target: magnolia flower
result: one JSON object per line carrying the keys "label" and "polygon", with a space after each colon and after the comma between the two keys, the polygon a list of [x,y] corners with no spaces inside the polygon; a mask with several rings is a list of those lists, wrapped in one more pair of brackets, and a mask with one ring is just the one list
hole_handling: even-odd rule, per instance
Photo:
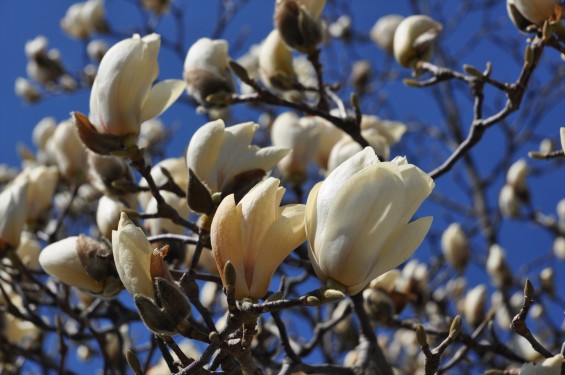
{"label": "magnolia flower", "polygon": [[128,205],[116,198],[111,197],[104,195],[99,199],[96,214],[96,223],[101,235],[108,239],[112,239],[112,232],[117,229],[121,214],[124,211],[128,208]]}
{"label": "magnolia flower", "polygon": [[562,366],[564,360],[564,356],[562,354],[558,354],[554,356],[545,359],[539,364],[530,363],[524,364],[520,370],[519,375],[560,375]]}
{"label": "magnolia flower", "polygon": [[489,252],[486,265],[486,269],[491,278],[493,285],[499,288],[506,288],[510,286],[512,281],[512,275],[509,267],[506,261],[506,254],[503,248],[497,244],[493,244],[489,249]]}
{"label": "magnolia flower", "polygon": [[211,238],[212,248],[220,274],[225,285],[226,281],[222,272],[226,263],[230,260],[236,271],[236,280],[235,291],[236,299],[241,299],[247,297],[255,299],[263,297],[267,291],[274,272],[281,262],[305,239],[304,224],[304,205],[287,205],[279,208],[285,189],[279,186],[280,181],[271,177],[258,184],[244,196],[237,206],[233,194],[223,199],[216,212],[211,227]]}
{"label": "magnolia flower", "polygon": [[502,215],[509,218],[517,218],[521,216],[521,201],[518,195],[512,186],[506,184],[500,191],[498,203],[499,209]]}
{"label": "magnolia flower", "polygon": [[105,19],[104,0],[86,0],[88,1],[73,4],[68,9],[64,17],[60,22],[61,28],[71,37],[79,39],[85,39],[91,34],[97,32],[106,32],[107,26]]}
{"label": "magnolia flower", "polygon": [[526,31],[527,27],[533,24],[540,26],[542,25],[544,21],[549,19],[553,16],[556,6],[559,5],[559,0],[507,0],[507,11],[513,23],[522,31]]}
{"label": "magnolia flower", "polygon": [[117,230],[112,232],[112,245],[114,260],[119,277],[127,291],[133,296],[139,294],[154,300],[155,298],[155,293],[153,288],[151,272],[151,259],[154,251],[152,246],[147,239],[142,229],[138,227],[130,220],[126,214],[122,212]]}
{"label": "magnolia flower", "polygon": [[393,54],[393,49],[394,35],[397,28],[404,18],[403,16],[394,14],[390,14],[379,18],[372,28],[370,32],[370,37],[373,42],[380,48],[389,54]]}
{"label": "magnolia flower", "polygon": [[[145,227],[151,235],[156,235],[164,233],[182,234],[186,229],[181,225],[174,224],[170,219],[164,218],[150,218],[145,220]],[[162,191],[161,195],[167,204],[175,209],[180,216],[187,219],[191,212],[185,197],[180,197],[174,193],[166,191]],[[153,197],[145,207],[145,214],[153,214],[158,212],[158,205],[157,200]]]}
{"label": "magnolia flower", "polygon": [[561,127],[560,130],[560,136],[561,146],[564,153],[565,151],[565,127]]}
{"label": "magnolia flower", "polygon": [[[161,186],[168,182],[167,176],[162,170],[166,170],[171,176],[175,184],[184,191],[187,191],[188,187],[188,174],[185,160],[182,156],[177,158],[169,158],[161,161],[152,167],[151,172],[152,177],[157,186]],[[150,191],[147,191],[138,193],[138,200],[141,206],[145,208],[153,197]],[[147,181],[143,178],[139,184],[142,187],[148,187]]]}
{"label": "magnolia flower", "polygon": [[110,297],[118,293],[122,288],[119,280],[116,276],[112,260],[111,250],[101,243],[84,235],[67,238],[53,243],[44,248],[39,257],[39,262],[44,271],[64,283],[94,293]]}
{"label": "magnolia flower", "polygon": [[27,221],[35,221],[40,215],[44,214],[47,209],[51,207],[52,202],[59,178],[57,167],[47,167],[40,165],[38,166],[24,169],[20,175],[16,177],[28,182],[27,195],[26,199],[28,208]]}
{"label": "magnolia flower", "polygon": [[21,260],[23,264],[33,270],[40,270],[39,258],[41,247],[39,242],[35,234],[27,231],[22,231],[20,239],[20,243],[17,249],[16,248],[16,253]]}
{"label": "magnolia flower", "polygon": [[228,188],[233,187],[235,180],[245,172],[258,172],[263,176],[275,166],[290,150],[280,147],[269,147],[261,148],[250,145],[253,137],[260,125],[251,122],[243,123],[226,128],[222,120],[217,120],[205,124],[195,132],[188,146],[186,154],[186,164],[207,187],[212,192],[224,192]]}
{"label": "magnolia flower", "polygon": [[[433,218],[427,217],[407,223],[434,187],[432,179],[414,165],[408,164],[405,158],[397,158],[391,162],[380,162],[372,149],[368,147],[346,161],[337,168],[322,182],[317,184],[309,194],[305,218],[310,260],[318,277],[324,281],[332,280],[342,284],[350,296],[359,293],[370,281],[406,260],[422,242],[430,227]],[[345,211],[353,215],[342,215]]]}
{"label": "magnolia flower", "polygon": [[321,27],[318,21],[319,16],[325,5],[326,0],[277,0],[275,10],[275,26],[284,41],[289,47],[302,52],[306,52],[313,51],[321,41],[322,37]]}
{"label": "magnolia flower", "polygon": [[319,133],[319,141],[315,150],[315,154],[314,156],[316,164],[321,168],[325,170],[328,168],[328,161],[331,151],[340,139],[344,137],[345,133],[340,129],[326,120],[319,117],[315,117]]}
{"label": "magnolia flower", "polygon": [[87,53],[90,59],[94,60],[92,61],[100,62],[109,49],[108,45],[105,41],[97,39],[98,40],[93,40],[88,43],[87,48]]}
{"label": "magnolia flower", "polygon": [[463,316],[472,326],[476,326],[481,323],[484,316],[484,311],[487,294],[487,290],[486,285],[481,284],[468,291],[463,302],[464,306],[463,311]]}
{"label": "magnolia flower", "polygon": [[140,127],[142,123],[161,114],[179,97],[186,86],[182,80],[164,80],[152,86],[159,72],[157,58],[160,46],[160,36],[156,34],[151,34],[142,38],[136,34],[131,38],[123,40],[110,48],[102,60],[92,88],[90,99],[90,114],[89,119],[78,113],[74,113],[74,118],[82,140],[90,149],[98,153],[108,153],[133,146],[140,131]]}
{"label": "magnolia flower", "polygon": [[297,85],[297,79],[293,64],[292,54],[290,50],[283,41],[278,31],[275,28],[261,44],[259,55],[259,72],[261,80],[266,87],[273,90],[288,91],[285,96],[291,99],[300,97],[300,94],[294,89]]}
{"label": "magnolia flower", "polygon": [[273,123],[271,130],[271,138],[273,146],[292,149],[290,153],[278,162],[278,168],[283,175],[291,179],[296,179],[296,182],[301,183],[306,179],[307,167],[316,150],[319,137],[319,132],[316,119],[309,117],[299,118],[294,112],[284,112],[277,117]]}
{"label": "magnolia flower", "polygon": [[85,166],[87,162],[87,154],[74,128],[72,121],[66,119],[57,126],[52,136],[49,140],[46,147],[48,152],[55,161],[60,174],[68,180],[79,179],[85,176]]}
{"label": "magnolia flower", "polygon": [[22,77],[18,77],[15,81],[14,90],[16,95],[21,98],[28,102],[32,103],[38,101],[41,97],[41,95],[36,87],[27,79]]}
{"label": "magnolia flower", "polygon": [[43,150],[45,149],[47,142],[53,134],[56,128],[56,123],[55,118],[51,117],[45,117],[37,123],[33,130],[32,134],[32,138],[33,142],[37,147],[38,149]]}
{"label": "magnolia flower", "polygon": [[27,197],[28,185],[27,181],[20,179],[7,186],[0,194],[0,252],[8,247],[15,249],[20,245],[20,238],[27,216],[28,207],[27,206]]}
{"label": "magnolia flower", "polygon": [[506,177],[506,183],[514,188],[514,189],[518,194],[522,194],[527,192],[527,184],[526,179],[528,172],[528,167],[526,162],[524,159],[520,159],[511,165],[507,172]]}
{"label": "magnolia flower", "polygon": [[558,236],[555,239],[552,247],[553,253],[557,258],[561,260],[565,260],[565,237]]}
{"label": "magnolia flower", "polygon": [[413,68],[418,61],[428,61],[431,57],[433,44],[443,26],[427,16],[421,15],[414,15],[406,18],[399,24],[395,32],[393,46],[395,59],[402,67]]}
{"label": "magnolia flower", "polygon": [[47,37],[40,35],[25,43],[25,52],[28,58],[28,62],[26,67],[26,71],[29,77],[44,85],[55,82],[64,75],[65,71],[60,60],[60,55],[59,51],[55,49],[47,50],[48,42]]}
{"label": "magnolia flower", "polygon": [[465,268],[469,259],[469,243],[464,231],[459,223],[451,223],[443,233],[441,239],[441,246],[444,257],[454,268],[461,270]]}
{"label": "magnolia flower", "polygon": [[235,89],[229,66],[228,45],[227,40],[212,40],[208,38],[201,38],[192,45],[188,51],[184,63],[184,71],[183,76],[187,84],[187,91],[199,104],[205,107],[214,105],[206,99],[211,95],[222,97],[229,95],[235,91]]}

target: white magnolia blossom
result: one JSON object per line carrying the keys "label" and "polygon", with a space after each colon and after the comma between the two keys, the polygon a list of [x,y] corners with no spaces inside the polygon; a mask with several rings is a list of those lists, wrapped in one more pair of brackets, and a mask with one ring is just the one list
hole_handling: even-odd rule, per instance
{"label": "white magnolia blossom", "polygon": [[[85,290],[95,294],[99,294],[109,297],[116,295],[122,288],[121,283],[113,274],[111,263],[107,256],[111,256],[111,251],[96,241],[82,235],[69,237],[51,244],[44,248],[40,254],[39,258],[39,262],[44,271],[50,275],[55,277],[65,284]],[[99,250],[103,250],[102,254]]]}
{"label": "white magnolia blossom", "polygon": [[260,148],[250,144],[259,126],[252,122],[243,123],[226,128],[222,120],[217,120],[205,124],[196,131],[189,144],[186,154],[186,164],[207,187],[212,192],[221,192],[230,184],[234,182],[234,178],[241,173],[258,169],[268,173],[283,157],[289,153],[289,149],[280,147],[270,147]]}
{"label": "white magnolia blossom", "polygon": [[151,34],[142,38],[136,34],[131,38],[122,40],[110,48],[102,60],[92,88],[90,99],[90,121],[98,133],[121,136],[138,135],[142,123],[159,115],[167,109],[182,93],[186,85],[182,80],[163,80],[152,86],[158,74],[159,70],[157,59],[160,47],[160,34]]}
{"label": "white magnolia blossom", "polygon": [[481,323],[484,316],[484,312],[486,299],[487,295],[487,289],[486,285],[481,284],[468,291],[465,297],[464,302],[463,316],[470,325],[475,326]]}
{"label": "white magnolia blossom", "polygon": [[514,7],[515,9],[522,18],[536,25],[541,26],[545,20],[548,20],[554,13],[556,7],[559,3],[559,0],[507,0],[507,7],[510,15],[516,17],[516,15],[511,13],[511,8]]}
{"label": "white magnolia blossom", "polygon": [[486,269],[491,278],[493,283],[496,287],[500,288],[507,287],[512,277],[510,269],[506,261],[506,254],[503,248],[497,244],[493,244],[489,249],[489,252],[486,265]]}
{"label": "white magnolia blossom", "polygon": [[37,123],[33,130],[32,134],[32,138],[33,142],[37,147],[38,149],[43,150],[45,149],[47,142],[54,133],[57,124],[55,118],[51,117],[45,117]]}
{"label": "white magnolia blossom", "polygon": [[152,278],[150,272],[150,265],[153,248],[142,229],[137,227],[128,217],[123,211],[118,225],[118,229],[112,232],[112,247],[115,264],[119,277],[127,291],[133,296],[140,294],[151,299],[155,300],[155,294],[152,283]]}
{"label": "white magnolia blossom", "polygon": [[506,176],[506,183],[514,188],[518,193],[527,191],[527,183],[526,179],[528,172],[528,168],[527,163],[525,159],[520,159],[513,163],[508,170]]}
{"label": "white magnolia blossom", "polygon": [[[166,218],[151,218],[149,219],[145,219],[145,226],[151,235],[156,235],[164,233],[182,234],[185,229],[182,225],[178,225]],[[167,191],[162,191],[161,195],[166,203],[175,209],[182,218],[188,219],[191,212],[185,197],[180,197],[174,193]],[[148,203],[145,208],[145,214],[152,214],[157,213],[158,207],[157,200],[153,197]]]}
{"label": "white magnolia blossom", "polygon": [[26,168],[22,172],[17,178],[28,182],[27,195],[27,204],[28,210],[27,221],[33,221],[40,217],[40,215],[45,214],[45,211],[51,207],[53,199],[59,178],[59,174],[57,168],[53,166],[49,167],[39,165],[34,167]]}
{"label": "white magnolia blossom", "polygon": [[[152,167],[151,172],[152,177],[157,186],[161,186],[168,182],[168,179],[163,170],[164,169],[169,172],[175,184],[184,191],[187,191],[188,187],[188,175],[185,158],[181,157],[176,158],[168,158],[161,161]],[[142,207],[147,207],[148,203],[152,199],[152,195],[150,191],[147,191],[138,193],[138,201]],[[142,187],[147,188],[149,183],[143,178],[139,184]]]}
{"label": "white magnolia blossom", "polygon": [[524,364],[520,370],[519,375],[560,375],[562,366],[565,357],[561,354],[556,355],[545,359],[539,364],[531,363]]}
{"label": "white magnolia blossom", "polygon": [[273,123],[271,130],[271,138],[273,146],[292,149],[290,153],[278,162],[278,168],[284,176],[292,179],[297,177],[299,183],[306,178],[308,164],[312,159],[317,148],[317,144],[319,139],[319,130],[317,122],[313,117],[305,117],[299,118],[294,112],[284,112],[277,117]]}
{"label": "white magnolia blossom", "polygon": [[118,225],[122,212],[128,208],[128,207],[125,203],[114,197],[104,195],[99,199],[96,214],[96,223],[101,235],[108,239],[112,239],[112,231],[117,230]]}
{"label": "white magnolia blossom", "polygon": [[96,39],[89,42],[87,46],[87,53],[90,59],[97,62],[100,62],[109,49],[109,45],[104,41],[99,39]]}
{"label": "white magnolia blossom", "polygon": [[505,184],[500,192],[498,203],[499,209],[502,215],[509,218],[516,218],[520,217],[521,213],[521,205],[522,203],[515,190],[511,185]]}
{"label": "white magnolia blossom", "polygon": [[71,37],[79,39],[84,39],[93,33],[105,31],[106,27],[104,3],[104,0],[86,0],[88,1],[73,4],[69,7],[64,17],[60,23],[61,28]]}
{"label": "white magnolia blossom", "polygon": [[319,133],[319,139],[318,146],[315,151],[315,156],[314,156],[316,163],[321,169],[326,170],[328,167],[328,162],[331,151],[340,139],[346,135],[343,131],[326,120],[319,117],[315,117]]}
{"label": "white magnolia blossom", "polygon": [[214,40],[207,38],[201,38],[194,43],[188,51],[184,63],[184,70],[183,75],[187,85],[188,94],[195,98],[198,103],[206,107],[211,104],[205,99],[210,95],[227,95],[233,93],[235,89],[229,66],[228,44],[226,40]]}
{"label": "white magnolia blossom", "polygon": [[393,46],[395,59],[402,67],[413,68],[418,61],[426,61],[430,59],[432,54],[433,44],[437,38],[443,26],[426,15],[414,15],[406,18],[399,24],[395,32]]}
{"label": "white magnolia blossom", "polygon": [[20,243],[17,249],[16,248],[16,253],[21,260],[23,264],[33,270],[40,270],[39,257],[41,249],[41,246],[37,237],[34,233],[27,231],[22,231],[20,239]]}
{"label": "white magnolia blossom", "polygon": [[563,261],[565,261],[565,237],[561,236],[557,236],[559,237],[556,237],[553,243],[552,250],[553,248],[553,254],[559,259]]}
{"label": "white magnolia blossom", "polygon": [[262,82],[267,88],[284,92],[289,91],[284,96],[291,99],[301,96],[298,92],[294,90],[297,82],[297,77],[293,65],[293,58],[290,50],[283,41],[278,31],[275,28],[261,44],[259,55],[259,73]]}
{"label": "white magnolia blossom", "polygon": [[403,16],[395,14],[391,14],[379,18],[372,28],[370,32],[370,38],[376,45],[389,54],[393,54],[394,35],[397,28],[404,18]]}
{"label": "white magnolia blossom", "polygon": [[26,221],[28,209],[27,204],[27,200],[28,182],[22,179],[18,179],[6,187],[0,194],[0,250],[5,250],[8,246],[14,249],[19,246],[22,232]]}
{"label": "white magnolia blossom", "polygon": [[469,259],[469,243],[464,231],[459,223],[451,223],[443,233],[441,239],[441,246],[444,257],[454,268],[461,270],[465,268]]}
{"label": "white magnolia blossom", "polygon": [[36,87],[27,79],[22,77],[18,77],[15,81],[14,90],[16,95],[21,98],[28,102],[34,102],[40,99],[41,95]]}
{"label": "white magnolia blossom", "polygon": [[275,22],[275,26],[284,41],[289,47],[301,52],[307,53],[314,50],[318,44],[322,39],[322,32],[321,25],[318,19],[325,5],[326,0],[277,0],[276,2],[274,18]]}
{"label": "white magnolia blossom", "polygon": [[216,212],[212,223],[210,235],[213,251],[218,269],[225,285],[224,274],[223,270],[226,263],[230,260],[236,271],[235,295],[237,299],[248,297],[257,299],[263,297],[267,291],[274,272],[281,262],[305,239],[304,224],[304,205],[296,204],[280,207],[285,189],[279,186],[280,180],[270,177],[258,184],[245,195],[236,206],[233,194],[223,199]]}
{"label": "white magnolia blossom", "polygon": [[561,127],[560,130],[560,140],[562,149],[565,153],[565,127]]}
{"label": "white magnolia blossom", "polygon": [[[318,277],[323,281],[332,280],[342,284],[350,295],[358,294],[373,279],[403,262],[413,253],[423,240],[431,225],[432,217],[425,217],[410,223],[410,219],[435,186],[433,180],[414,165],[408,164],[405,158],[397,158],[391,162],[380,162],[372,149],[368,147],[346,161],[337,168],[322,182],[316,185],[309,194],[305,218],[310,260]],[[344,217],[344,212],[353,213]]]}
{"label": "white magnolia blossom", "polygon": [[48,40],[45,36],[40,35],[35,38],[27,42],[25,46],[25,52],[28,58],[26,68],[26,72],[29,77],[42,84],[46,85],[55,82],[65,74],[65,72],[61,62],[60,52],[56,49],[47,50]]}
{"label": "white magnolia blossom", "polygon": [[57,126],[52,136],[48,141],[46,147],[47,151],[55,161],[61,175],[69,180],[84,178],[86,172],[85,167],[87,163],[87,154],[83,144],[78,136],[75,128],[71,120],[65,120]]}

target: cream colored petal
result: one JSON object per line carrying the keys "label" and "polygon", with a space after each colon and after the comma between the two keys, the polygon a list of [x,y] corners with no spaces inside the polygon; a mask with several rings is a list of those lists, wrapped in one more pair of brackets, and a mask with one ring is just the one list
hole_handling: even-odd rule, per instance
{"label": "cream colored petal", "polygon": [[240,299],[249,295],[249,289],[247,284],[245,272],[243,238],[241,218],[238,213],[233,194],[229,195],[222,200],[215,214],[212,222],[210,236],[212,245],[212,249],[222,281],[225,283],[223,272],[224,267],[228,260],[232,263],[236,271],[236,298]]}
{"label": "cream colored petal", "polygon": [[[321,235],[324,241],[317,244],[321,249],[320,257],[321,267],[328,275],[347,286],[358,282],[360,277],[364,277],[382,250],[383,246],[400,226],[406,224],[399,221],[403,213],[402,179],[389,162],[375,165],[360,172],[352,179],[346,181],[337,193],[328,213],[325,233],[318,232],[316,236]],[[346,218],[342,217],[343,213],[350,213]],[[363,250],[370,245],[371,251]],[[317,209],[320,210],[320,202]]]}
{"label": "cream colored petal", "polygon": [[562,150],[565,152],[565,127],[561,127],[560,130],[560,137]]}
{"label": "cream colored petal", "polygon": [[215,167],[218,162],[219,153],[221,152],[224,140],[225,126],[223,120],[218,120],[209,122],[198,129],[191,138],[186,154],[186,161],[187,167],[193,170],[202,181],[206,183],[211,190],[218,191],[215,175],[216,167]]}
{"label": "cream colored petal", "polygon": [[75,236],[53,243],[48,246],[40,253],[39,262],[44,271],[57,278],[62,282],[68,285],[77,287],[95,293],[100,293],[103,289],[103,284],[99,283],[86,273],[81,263],[77,253],[77,241],[78,237]]}
{"label": "cream colored petal", "polygon": [[407,223],[417,210],[422,203],[431,193],[435,185],[434,181],[424,172],[412,164],[403,164],[398,167],[403,180],[403,184],[405,197],[404,206],[404,215],[402,220]]}
{"label": "cream colored petal", "polygon": [[275,220],[275,215],[278,209],[278,205],[276,205],[277,192],[280,181],[274,177],[269,177],[252,188],[242,199],[238,205],[241,209],[242,215],[242,230],[245,234],[244,243],[244,248],[246,249],[245,262],[250,265],[256,263],[260,244],[264,243],[266,234],[269,228]]}
{"label": "cream colored petal", "polygon": [[152,119],[160,115],[178,99],[186,87],[186,83],[182,80],[170,79],[159,82],[150,89],[149,94],[141,109],[140,120],[140,124],[150,119]]}
{"label": "cream colored petal", "polygon": [[251,297],[260,298],[264,296],[269,287],[271,279],[275,271],[283,260],[297,247],[305,240],[304,217],[305,205],[288,205],[281,208],[279,217],[269,229],[259,251],[253,273],[253,277],[250,292]]}
{"label": "cream colored petal", "polygon": [[112,246],[116,268],[124,286],[132,296],[139,293],[149,298],[154,299],[154,294],[150,272],[150,258],[153,248],[141,228],[138,227],[122,212],[117,231],[112,231]]}
{"label": "cream colored petal", "polygon": [[348,288],[348,293],[351,295],[357,294],[373,279],[396,267],[408,259],[422,243],[431,226],[433,217],[425,217],[408,224],[396,237],[392,242],[386,244],[385,249],[378,257],[373,265],[373,270],[359,283]]}

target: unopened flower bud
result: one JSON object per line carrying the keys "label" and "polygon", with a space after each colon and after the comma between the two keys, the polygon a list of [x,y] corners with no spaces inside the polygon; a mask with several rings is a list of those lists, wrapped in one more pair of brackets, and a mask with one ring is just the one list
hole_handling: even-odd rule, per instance
{"label": "unopened flower bud", "polygon": [[187,84],[187,92],[191,96],[202,106],[206,107],[219,106],[219,102],[212,103],[207,100],[208,97],[213,96],[217,98],[226,97],[232,94],[235,90],[229,66],[228,45],[227,40],[212,40],[208,38],[201,38],[192,45],[188,51],[184,63],[184,68],[183,77]]}
{"label": "unopened flower bud", "polygon": [[49,274],[57,278],[62,282],[68,285],[83,289],[96,294],[102,294],[106,296],[112,296],[118,293],[121,289],[121,284],[118,278],[113,264],[112,253],[105,245],[91,238],[82,235],[77,237],[70,237],[51,244],[44,249],[41,253],[39,259],[42,268]]}
{"label": "unopened flower bud", "polygon": [[519,218],[521,215],[521,201],[514,189],[511,185],[506,184],[500,191],[498,203],[500,212],[504,217],[513,218]]}
{"label": "unopened flower bud", "polygon": [[487,287],[483,284],[481,284],[467,292],[463,303],[464,303],[463,315],[468,323],[473,326],[480,324],[484,317],[485,302],[487,294]]}
{"label": "unopened flower bud", "polygon": [[15,94],[23,99],[28,102],[32,103],[38,101],[41,97],[41,95],[37,89],[29,80],[22,77],[17,77],[15,83]]}
{"label": "unopened flower bud", "polygon": [[276,5],[274,19],[275,17],[275,26],[284,41],[289,47],[301,52],[307,53],[314,50],[320,42],[322,38],[321,26],[317,20],[325,4],[325,0],[318,1],[306,0],[277,0]]}
{"label": "unopened flower bud", "polygon": [[46,146],[47,142],[54,133],[56,126],[56,120],[52,117],[45,117],[37,123],[33,130],[32,137],[33,142],[40,150],[44,150]]}
{"label": "unopened flower bud", "polygon": [[40,216],[45,214],[46,210],[50,208],[52,203],[59,178],[57,167],[46,167],[42,165],[24,169],[17,178],[23,179],[28,182],[27,197],[26,195],[28,211],[27,220],[31,222],[37,220]]}
{"label": "unopened flower bud", "polygon": [[16,248],[16,253],[21,260],[24,265],[33,270],[40,270],[39,257],[41,249],[41,246],[35,234],[27,231],[22,231],[20,239],[20,243],[17,249]]}
{"label": "unopened flower bud", "polygon": [[370,318],[376,321],[386,322],[389,319],[396,313],[394,304],[389,295],[382,290],[369,288],[363,291],[364,307],[366,311]]}
{"label": "unopened flower bud", "polygon": [[557,236],[559,237],[556,237],[553,243],[553,253],[557,258],[561,260],[565,260],[565,237],[561,236]]}
{"label": "unopened flower bud", "polygon": [[126,204],[118,199],[104,195],[99,199],[96,215],[96,222],[98,229],[103,236],[108,239],[112,239],[112,231],[117,230],[118,224],[120,219],[121,213],[129,207]]}
{"label": "unopened flower bud", "polygon": [[402,67],[413,68],[418,61],[427,61],[431,58],[433,45],[439,34],[443,26],[426,15],[414,15],[406,18],[400,22],[394,34],[394,39],[393,46],[395,59]]}
{"label": "unopened flower bud", "polygon": [[527,193],[527,183],[526,179],[528,172],[528,167],[526,162],[524,159],[520,159],[511,165],[506,175],[506,184],[512,186],[516,192],[518,194],[522,195]]}
{"label": "unopened flower bud", "polygon": [[504,249],[497,244],[495,244],[490,247],[486,265],[487,273],[489,274],[494,285],[499,288],[507,288],[511,286],[512,280],[512,274],[508,265],[506,261],[506,255]]}
{"label": "unopened flower bud", "polygon": [[365,92],[368,85],[371,79],[372,73],[372,69],[371,64],[369,60],[359,60],[361,61],[356,61],[352,68],[351,76],[350,79],[353,85],[358,92]]}
{"label": "unopened flower bud", "polygon": [[292,152],[279,161],[278,168],[284,176],[299,184],[301,184],[306,178],[308,164],[313,157],[319,138],[319,133],[316,121],[309,117],[299,118],[294,112],[284,112],[275,119],[271,129],[271,137],[273,146],[291,149]]}
{"label": "unopened flower bud", "polygon": [[372,28],[370,32],[370,37],[373,42],[380,48],[386,52],[392,55],[393,51],[394,35],[398,26],[404,18],[403,16],[394,14],[390,14],[379,18]]}
{"label": "unopened flower bud", "polygon": [[61,28],[71,37],[79,39],[86,39],[90,34],[98,32],[106,32],[108,27],[105,18],[105,11],[103,6],[104,2],[103,0],[86,0],[88,1],[73,4],[68,9],[64,17],[60,22]]}
{"label": "unopened flower bud", "polygon": [[53,135],[49,140],[46,147],[48,152],[52,155],[62,176],[69,180],[82,179],[85,175],[85,166],[87,162],[87,156],[86,151],[75,130],[72,121],[67,120],[62,122],[57,126]]}
{"label": "unopened flower bud", "polygon": [[105,41],[98,39],[89,42],[87,46],[87,53],[90,59],[96,62],[100,62],[108,50],[109,48],[108,44]]}
{"label": "unopened flower bud", "polygon": [[112,232],[112,238],[113,254],[117,271],[124,286],[132,296],[138,294],[155,301],[155,293],[153,288],[152,279],[150,272],[150,259],[153,253],[153,248],[141,228],[137,227],[128,217],[123,211],[118,225],[118,229]]}
{"label": "unopened flower bud", "polygon": [[541,271],[539,276],[541,284],[542,290],[543,290],[550,295],[554,295],[555,291],[555,280],[553,268],[549,267],[546,267]]}
{"label": "unopened flower bud", "polygon": [[278,30],[274,29],[269,35],[261,44],[259,55],[259,71],[261,80],[266,87],[270,89],[282,91],[288,99],[296,99],[302,97],[295,89],[297,85],[297,77],[293,65],[293,59],[291,51],[283,41]]}
{"label": "unopened flower bud", "polygon": [[559,0],[507,0],[507,11],[513,23],[522,31],[526,31],[528,26],[532,25],[543,26],[544,21],[550,19],[554,14],[555,9],[559,4]]}
{"label": "unopened flower bud", "polygon": [[22,179],[9,184],[0,194],[0,251],[10,248],[15,249],[19,246],[21,236],[28,213],[27,200],[28,182]]}
{"label": "unopened flower bud", "polygon": [[441,246],[444,257],[456,270],[463,270],[466,266],[469,259],[469,243],[464,231],[459,223],[452,223],[443,233],[441,239]]}

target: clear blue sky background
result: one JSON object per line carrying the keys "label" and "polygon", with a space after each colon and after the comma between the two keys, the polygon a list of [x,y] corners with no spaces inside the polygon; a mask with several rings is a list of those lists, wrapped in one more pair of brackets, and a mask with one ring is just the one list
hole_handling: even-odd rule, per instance
{"label": "clear blue sky background", "polygon": [[[67,37],[59,27],[59,22],[72,2],[65,0],[0,0],[0,115],[0,163],[19,165],[15,146],[20,142],[32,147],[31,132],[36,123],[46,116],[53,116],[59,121],[65,119],[72,110],[88,113],[89,92],[52,97],[38,104],[28,105],[14,95],[14,81],[19,76],[25,76],[26,58],[24,51],[24,43],[42,33],[49,38],[49,47],[59,49],[65,66],[72,72],[78,71],[84,62],[84,47],[80,42]],[[459,52],[465,62],[482,68],[487,61],[494,62],[494,77],[502,81],[513,81],[519,72],[519,65],[514,57],[521,54],[525,45],[525,36],[514,45],[501,44],[488,37],[477,40],[472,49],[459,51],[465,40],[480,27],[483,20],[473,15],[473,10],[468,10],[470,16],[466,24],[454,31],[448,22],[441,44]],[[429,124],[445,127],[438,108],[430,98],[431,91],[404,87],[399,81],[385,84],[380,94],[390,98],[389,106],[375,109],[372,114],[405,121],[417,120]],[[527,223],[511,223],[502,227],[501,245],[506,249],[512,268],[518,269],[540,255],[549,253],[552,239],[549,235]],[[240,12],[225,31],[223,37],[230,40],[249,33],[244,46],[260,42],[272,28],[272,15],[274,0],[253,0]],[[192,1],[177,0],[176,5],[189,7],[186,17],[185,48],[189,47],[198,37],[211,36],[217,15],[219,1],[208,0]],[[193,107],[177,103],[161,117],[168,126],[176,125],[179,129],[171,143],[170,156],[180,156],[194,131],[207,120],[194,113]],[[379,17],[389,13],[410,14],[409,1],[371,0],[356,0],[351,2],[356,30],[367,32]],[[534,205],[549,214],[554,214],[557,201],[565,196],[565,170],[561,167],[542,179],[530,178],[530,185],[534,187]],[[128,0],[106,0],[106,8],[110,22],[127,35],[140,26],[140,14]],[[562,105],[538,118],[532,118],[532,113],[522,113],[511,115],[510,122],[543,121],[536,134],[550,136],[557,141],[559,126],[564,126],[565,110]],[[484,140],[472,153],[480,169],[489,170],[494,161],[501,157],[500,132],[495,129],[488,132]],[[181,78],[183,61],[163,47],[160,56],[161,79]],[[452,177],[443,177],[437,181],[437,190],[467,204],[467,199],[457,187],[456,181],[464,170],[458,164]],[[507,18],[503,0],[492,11],[493,33],[504,35],[517,32]],[[445,228],[451,217],[450,213],[427,203],[418,215],[435,215],[433,230],[437,235]],[[346,69],[343,61],[347,58],[336,48],[322,52],[323,61],[331,60],[335,70]],[[359,46],[358,53],[363,57],[385,65],[385,57],[373,45]],[[462,112],[463,124],[470,124],[469,100],[465,98],[466,87],[456,97],[466,106]],[[482,268],[475,264],[469,267],[468,274],[471,280],[487,280]],[[174,25],[170,17],[165,17],[157,31],[170,36]],[[536,81],[540,84],[551,80],[551,67],[536,72]],[[474,241],[474,258],[483,261],[486,251],[481,241]],[[500,175],[495,189],[489,191],[490,204],[494,206],[504,177]],[[557,52],[549,51],[543,57],[543,64],[559,63]],[[457,8],[457,1],[451,1],[442,8],[443,15],[449,19],[449,13]],[[490,96],[487,100],[487,108],[500,108],[500,97]],[[421,160],[421,167],[430,171],[440,160]],[[564,263],[557,263],[556,267],[558,284],[563,282]],[[526,157],[527,151],[536,149],[536,143],[520,150],[516,158]],[[430,249],[427,245],[417,252],[417,258],[428,258]],[[236,59],[244,53],[244,48],[230,55]],[[240,120],[256,120],[257,112],[248,112],[251,117]],[[408,144],[417,144],[419,139],[407,137]],[[402,76],[409,76],[408,72],[393,66]],[[533,161],[529,164],[537,168],[545,162]],[[440,146],[431,144],[423,146],[431,148]],[[462,69],[459,63],[451,68]],[[111,44],[118,39],[108,39]],[[445,158],[449,150],[443,150]],[[329,17],[335,18],[335,11]]]}

